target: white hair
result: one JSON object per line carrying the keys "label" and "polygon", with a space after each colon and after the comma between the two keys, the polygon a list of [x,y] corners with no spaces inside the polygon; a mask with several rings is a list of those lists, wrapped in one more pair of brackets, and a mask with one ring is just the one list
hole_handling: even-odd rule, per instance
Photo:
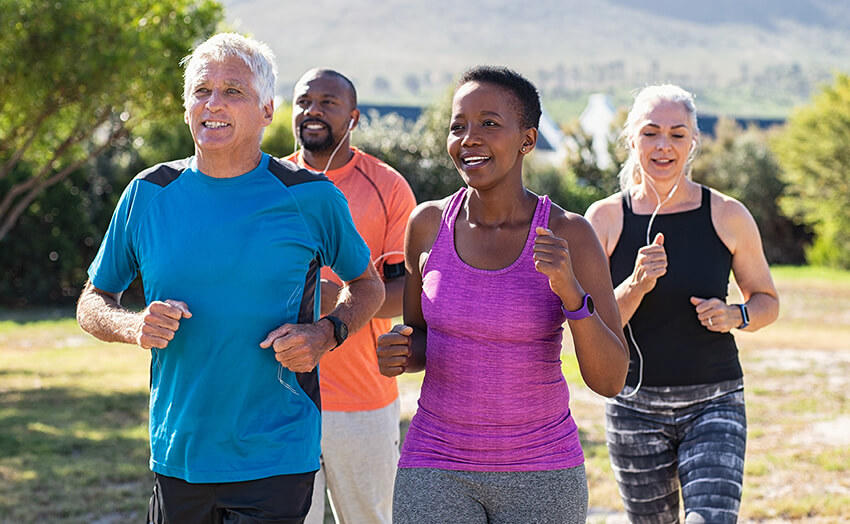
{"label": "white hair", "polygon": [[646,114],[660,102],[665,101],[673,102],[682,104],[687,113],[690,130],[693,137],[693,142],[684,168],[686,177],[690,178],[692,163],[696,156],[699,144],[699,134],[694,95],[678,86],[670,84],[646,86],[637,93],[634,103],[628,114],[621,136],[629,153],[619,173],[620,189],[625,192],[640,181],[641,174],[638,153],[631,146],[632,139],[639,130],[638,126]]}
{"label": "white hair", "polygon": [[197,46],[192,53],[181,60],[180,64],[185,65],[184,78],[184,91],[183,95],[184,105],[187,109],[192,87],[197,77],[205,65],[211,62],[220,62],[229,57],[236,57],[242,60],[253,73],[254,81],[254,87],[258,94],[260,107],[273,102],[277,73],[274,54],[266,44],[251,38],[234,33],[219,33]]}

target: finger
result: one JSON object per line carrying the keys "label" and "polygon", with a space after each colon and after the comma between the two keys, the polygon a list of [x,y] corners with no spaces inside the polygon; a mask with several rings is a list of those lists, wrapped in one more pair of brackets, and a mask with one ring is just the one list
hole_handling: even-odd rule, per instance
{"label": "finger", "polygon": [[260,343],[260,347],[265,349],[270,347],[276,339],[285,335],[289,332],[292,326],[291,324],[285,324],[277,328],[269,333],[264,340]]}
{"label": "finger", "polygon": [[702,298],[694,296],[690,296],[690,301],[692,305],[697,306],[701,304],[707,300],[707,299]]}
{"label": "finger", "polygon": [[664,241],[664,237],[663,233],[659,232],[660,233],[657,233],[652,243],[653,245],[662,246],[663,246]]}
{"label": "finger", "polygon": [[387,367],[383,366],[379,366],[379,370],[382,375],[388,377],[395,377],[400,375],[405,372],[406,366],[389,366]]}
{"label": "finger", "polygon": [[150,304],[148,308],[149,311],[154,314],[178,320],[183,317],[183,311],[166,301],[155,301]]}
{"label": "finger", "polygon": [[170,339],[166,339],[161,337],[156,336],[147,334],[142,334],[139,338],[138,344],[145,349],[153,349],[151,348],[165,349],[168,344]]}
{"label": "finger", "polygon": [[537,226],[535,230],[536,234],[539,236],[554,236],[554,234],[550,229],[539,226]]}
{"label": "finger", "polygon": [[379,360],[395,358],[396,357],[408,357],[410,351],[408,346],[403,344],[393,344],[395,345],[379,346],[376,351]]}
{"label": "finger", "polygon": [[410,336],[413,332],[413,327],[403,324],[398,324],[393,326],[391,332],[400,334],[406,336]]}
{"label": "finger", "polygon": [[408,336],[403,335],[398,333],[386,333],[386,334],[379,336],[377,340],[377,346],[382,348],[385,347],[400,346],[407,347],[409,342]]}
{"label": "finger", "polygon": [[187,304],[185,302],[176,300],[169,299],[164,302],[178,309],[184,318],[191,318],[192,314],[189,309]]}
{"label": "finger", "polygon": [[156,327],[172,331],[176,331],[179,327],[179,320],[172,317],[165,316],[150,309],[148,312],[144,313],[142,318],[143,326],[149,326]]}

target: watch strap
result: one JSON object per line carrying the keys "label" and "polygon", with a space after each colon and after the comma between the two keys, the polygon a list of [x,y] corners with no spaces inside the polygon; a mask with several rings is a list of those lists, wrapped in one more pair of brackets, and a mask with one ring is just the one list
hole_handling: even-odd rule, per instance
{"label": "watch strap", "polygon": [[342,320],[335,316],[331,315],[326,315],[319,320],[328,319],[333,325],[333,333],[336,345],[329,350],[332,351],[341,345],[346,339],[348,335],[348,327]]}
{"label": "watch strap", "polygon": [[581,307],[577,310],[573,311],[566,310],[561,303],[561,308],[567,320],[580,320],[591,316],[594,311],[593,301],[589,293],[585,293]]}
{"label": "watch strap", "polygon": [[742,323],[736,328],[741,329],[746,328],[750,323],[747,305],[745,303],[737,304],[740,309],[742,318]]}

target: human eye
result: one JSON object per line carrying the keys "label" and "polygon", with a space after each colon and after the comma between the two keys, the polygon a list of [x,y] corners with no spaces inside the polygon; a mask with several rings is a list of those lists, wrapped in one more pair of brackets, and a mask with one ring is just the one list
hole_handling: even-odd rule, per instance
{"label": "human eye", "polygon": [[463,130],[464,126],[465,125],[461,122],[452,122],[450,125],[450,131],[454,132]]}
{"label": "human eye", "polygon": [[500,125],[495,120],[487,119],[482,122],[483,127],[497,127]]}
{"label": "human eye", "polygon": [[227,94],[236,95],[240,94],[241,92],[238,88],[232,87],[231,87],[226,90],[226,92]]}
{"label": "human eye", "polygon": [[197,86],[194,90],[193,92],[200,95],[209,93],[210,92],[209,88],[208,88],[204,86]]}

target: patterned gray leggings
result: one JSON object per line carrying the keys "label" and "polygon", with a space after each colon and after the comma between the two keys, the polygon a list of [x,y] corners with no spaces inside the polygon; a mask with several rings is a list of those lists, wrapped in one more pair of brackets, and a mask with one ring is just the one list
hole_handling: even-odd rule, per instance
{"label": "patterned gray leggings", "polygon": [[665,387],[644,387],[632,398],[615,397],[606,405],[607,441],[612,466],[629,519],[634,523],[679,523],[679,487],[685,507],[686,523],[736,523],[741,498],[746,440],[746,419],[742,379],[705,385]]}

